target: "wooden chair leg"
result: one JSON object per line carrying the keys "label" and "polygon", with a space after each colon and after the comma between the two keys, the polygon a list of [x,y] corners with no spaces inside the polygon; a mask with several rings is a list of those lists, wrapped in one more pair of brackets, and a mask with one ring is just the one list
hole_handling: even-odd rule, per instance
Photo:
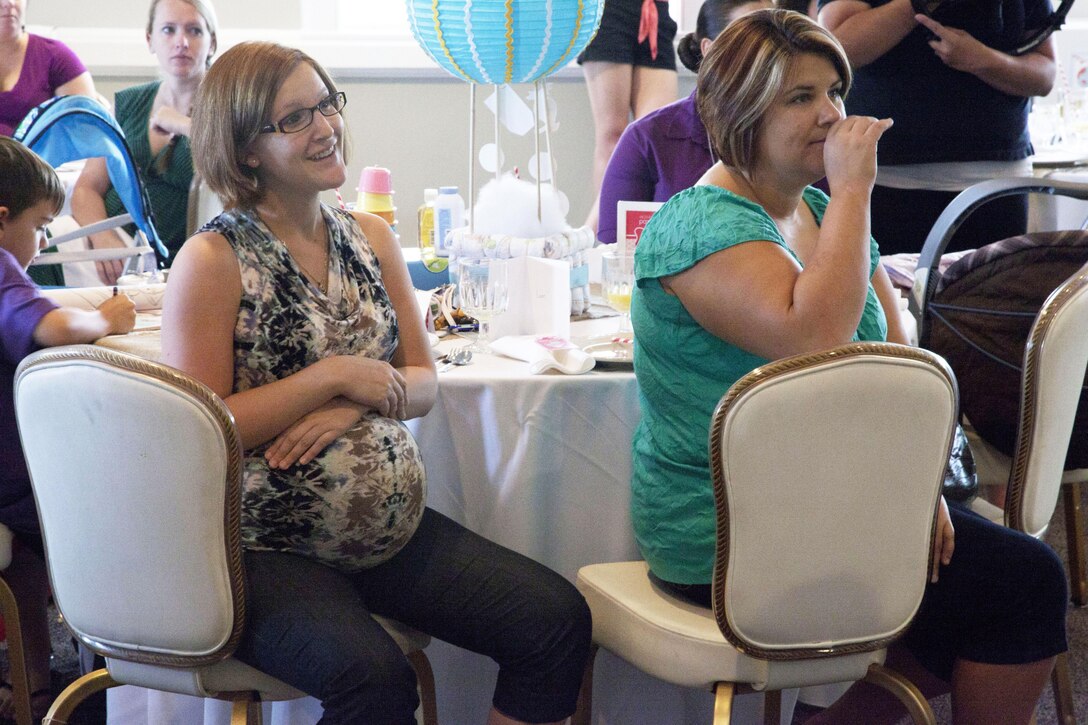
{"label": "wooden chair leg", "polygon": [[423,721],[423,725],[437,725],[438,721],[435,685],[433,671],[428,658],[423,650],[418,650],[406,655],[415,672],[419,684]]}
{"label": "wooden chair leg", "polygon": [[13,592],[4,580],[0,577],[0,608],[5,624],[10,675],[15,712],[15,721],[17,725],[31,725],[32,717],[29,682],[25,662],[20,615]]}
{"label": "wooden chair leg", "polygon": [[1072,686],[1068,660],[1068,653],[1063,653],[1057,656],[1051,675],[1051,682],[1055,700],[1056,712],[1060,725],[1076,725],[1077,721],[1075,711]]}
{"label": "wooden chair leg", "polygon": [[864,681],[882,688],[891,693],[903,703],[914,723],[929,725],[936,725],[935,716],[928,702],[917,687],[900,673],[878,664],[871,664]]}
{"label": "wooden chair leg", "polygon": [[1086,535],[1080,483],[1065,483],[1062,488],[1066,527],[1071,598],[1076,606],[1085,606],[1088,602],[1088,577],[1086,577]]}
{"label": "wooden chair leg", "polygon": [[591,725],[592,715],[593,675],[595,660],[598,649],[597,644],[592,644],[584,669],[583,676],[575,711],[571,717],[571,725]]}
{"label": "wooden chair leg", "polygon": [[763,719],[765,725],[781,725],[782,713],[782,693],[779,689],[772,691],[766,691],[764,694],[764,715]]}
{"label": "wooden chair leg", "polygon": [[251,697],[247,696],[232,700],[231,725],[262,725],[263,717],[262,706],[262,702]]}
{"label": "wooden chair leg", "polygon": [[731,721],[731,711],[735,689],[734,684],[729,682],[718,682],[715,687],[714,725],[728,725]]}
{"label": "wooden chair leg", "polygon": [[42,722],[43,725],[67,725],[69,718],[76,707],[93,694],[115,686],[119,684],[111,678],[107,670],[103,668],[84,675],[67,686],[52,704]]}

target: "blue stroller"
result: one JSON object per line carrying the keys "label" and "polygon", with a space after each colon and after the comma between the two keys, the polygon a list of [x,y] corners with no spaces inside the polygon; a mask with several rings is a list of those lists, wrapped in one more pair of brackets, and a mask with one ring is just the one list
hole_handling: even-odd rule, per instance
{"label": "blue stroller", "polygon": [[132,223],[137,227],[137,246],[128,248],[59,252],[39,256],[33,264],[58,264],[128,258],[129,271],[140,271],[141,262],[147,272],[154,272],[168,253],[155,228],[149,200],[121,129],[106,108],[92,98],[78,95],[52,98],[30,112],[15,132],[14,137],[55,167],[71,161],[100,157],[105,159],[109,177],[128,213],[105,220],[51,239],[53,245]]}

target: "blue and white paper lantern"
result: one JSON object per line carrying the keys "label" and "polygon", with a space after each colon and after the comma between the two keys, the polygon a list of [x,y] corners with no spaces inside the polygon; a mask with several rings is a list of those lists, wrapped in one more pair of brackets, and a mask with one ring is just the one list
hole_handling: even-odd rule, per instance
{"label": "blue and white paper lantern", "polygon": [[599,24],[605,0],[406,0],[410,27],[417,42],[435,62],[455,76],[470,82],[486,84],[529,83],[555,72],[574,59],[591,40]]}

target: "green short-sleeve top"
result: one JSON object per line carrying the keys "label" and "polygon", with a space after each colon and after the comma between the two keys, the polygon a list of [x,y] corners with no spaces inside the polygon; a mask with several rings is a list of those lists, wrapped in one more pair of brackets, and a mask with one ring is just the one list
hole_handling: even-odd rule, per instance
{"label": "green short-sleeve top", "polygon": [[[636,286],[630,310],[635,331],[635,370],[639,386],[641,417],[633,442],[632,517],[638,546],[653,572],[664,580],[682,584],[705,584],[711,581],[715,539],[715,516],[707,442],[711,415],[719,400],[734,382],[767,360],[735,346],[703,329],[675,296],[663,291],[658,278],[680,273],[711,254],[745,242],[763,240],[780,244],[796,259],[769,216],[760,205],[716,186],[697,186],[676,194],[650,219],[634,253]],[[870,284],[861,320],[853,340],[885,340],[888,327],[878,298]],[[811,186],[802,196],[820,224],[829,198]],[[871,274],[876,272],[880,252],[871,239]]]}
{"label": "green short-sleeve top", "polygon": [[[160,82],[156,81],[122,90],[115,95],[115,115],[123,131],[134,161],[147,192],[154,218],[155,228],[171,255],[166,261],[167,267],[186,239],[187,211],[189,189],[193,176],[193,167],[189,137],[179,136],[173,146],[164,147],[158,154],[152,156],[149,137],[149,120]],[[105,197],[106,214],[112,216],[124,213],[124,207],[117,192],[111,186]],[[136,227],[130,226],[125,229],[133,234]]]}

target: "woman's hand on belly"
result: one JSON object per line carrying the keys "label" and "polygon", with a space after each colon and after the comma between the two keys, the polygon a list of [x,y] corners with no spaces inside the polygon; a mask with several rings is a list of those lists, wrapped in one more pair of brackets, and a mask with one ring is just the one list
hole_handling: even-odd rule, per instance
{"label": "woman's hand on belly", "polygon": [[337,397],[305,415],[277,436],[264,453],[270,468],[286,469],[296,464],[307,464],[360,420],[367,410],[365,406],[342,397]]}
{"label": "woman's hand on belly", "polygon": [[387,362],[358,355],[343,355],[325,359],[337,366],[337,375],[341,395],[376,412],[381,416],[404,420],[407,416],[408,397],[406,380],[400,371]]}

